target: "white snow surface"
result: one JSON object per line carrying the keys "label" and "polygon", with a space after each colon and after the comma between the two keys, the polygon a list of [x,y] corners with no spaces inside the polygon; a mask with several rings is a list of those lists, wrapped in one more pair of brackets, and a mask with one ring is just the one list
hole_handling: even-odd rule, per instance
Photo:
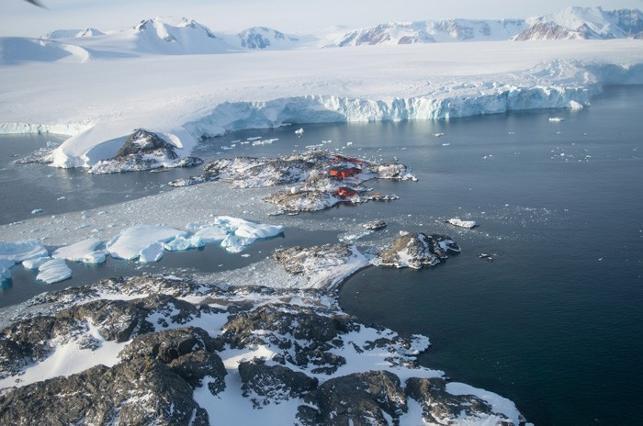
{"label": "white snow surface", "polygon": [[91,337],[97,344],[98,348],[93,350],[83,348],[75,338],[64,341],[60,339],[54,339],[48,343],[55,349],[46,359],[27,368],[22,375],[8,376],[0,380],[0,389],[14,386],[18,387],[60,376],[70,376],[100,364],[110,367],[119,362],[118,354],[129,342],[106,341],[91,322],[87,322],[87,331],[85,335]]}
{"label": "white snow surface", "polygon": [[[142,128],[159,133],[178,147],[177,154],[187,156],[202,136],[214,136],[233,130],[279,126],[289,123],[431,119],[442,119],[536,108],[569,108],[571,100],[583,105],[607,83],[643,83],[643,43],[639,40],[581,41],[566,40],[519,43],[509,41],[464,43],[454,50],[452,44],[444,43],[403,46],[369,46],[341,49],[301,49],[277,51],[256,51],[200,55],[152,55],[132,57],[102,57],[83,62],[26,62],[16,65],[0,65],[0,133],[61,131],[72,136],[53,152],[54,165],[62,167],[89,166],[113,156],[133,129]],[[155,40],[161,30],[148,23],[154,28]]]}

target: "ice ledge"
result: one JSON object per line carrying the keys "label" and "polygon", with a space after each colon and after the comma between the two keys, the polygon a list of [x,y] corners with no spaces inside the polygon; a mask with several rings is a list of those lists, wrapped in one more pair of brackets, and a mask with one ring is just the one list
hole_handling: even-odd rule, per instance
{"label": "ice ledge", "polygon": [[40,133],[47,132],[73,135],[52,153],[53,165],[57,167],[90,167],[99,161],[112,158],[134,128],[142,127],[158,134],[179,148],[177,154],[188,157],[199,138],[219,136],[227,132],[246,129],[279,127],[287,123],[316,123],[421,120],[447,120],[453,118],[527,110],[565,108],[578,110],[580,106],[588,105],[590,98],[600,92],[604,84],[643,84],[643,63],[626,65],[593,62],[589,63],[555,61],[528,71],[518,79],[495,76],[499,81],[474,81],[441,88],[434,92],[420,96],[376,98],[323,95],[290,96],[264,101],[223,102],[190,120],[176,119],[160,123],[152,118],[145,118],[144,122],[133,119],[55,124],[0,123],[0,133]]}
{"label": "ice ledge", "polygon": [[81,133],[91,127],[94,123],[87,121],[81,121],[79,122],[57,123],[52,124],[20,122],[6,122],[0,123],[0,134],[55,134],[73,136]]}

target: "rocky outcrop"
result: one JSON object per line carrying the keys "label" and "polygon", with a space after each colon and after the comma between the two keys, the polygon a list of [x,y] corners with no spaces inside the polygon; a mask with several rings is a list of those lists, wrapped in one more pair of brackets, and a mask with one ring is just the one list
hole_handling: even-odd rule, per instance
{"label": "rocky outcrop", "polygon": [[[95,348],[99,343],[92,337],[87,334],[90,325],[96,328],[102,338],[107,341],[125,342],[137,336],[168,327],[170,323],[180,326],[204,314],[217,311],[207,306],[199,307],[167,295],[154,295],[143,299],[127,300],[109,300],[101,299],[78,305],[60,311],[54,315],[36,316],[19,321],[6,328],[0,332],[0,369],[4,374],[0,373],[0,377],[17,373],[29,364],[41,361],[48,357],[57,345],[73,340],[77,342],[80,348]],[[156,321],[152,322],[153,314],[164,313],[166,315],[156,315]]]}
{"label": "rocky outcrop", "polygon": [[492,416],[497,416],[498,420],[496,424],[506,425],[513,424],[504,415],[494,412],[490,404],[483,400],[473,395],[452,395],[446,391],[446,380],[439,378],[411,378],[406,381],[405,393],[411,398],[417,401],[422,406],[422,416],[425,422],[429,424],[447,425],[452,424],[451,419],[457,418],[466,419],[464,418],[477,419]]}
{"label": "rocky outcrop", "polygon": [[218,355],[212,351],[217,347],[203,330],[189,328],[137,337],[123,353],[122,362],[111,368],[99,365],[76,375],[55,378],[9,391],[0,396],[0,424],[116,424],[139,425],[151,424],[162,425],[186,424],[209,425],[207,412],[195,403],[193,396],[194,389],[205,375],[216,378],[215,386],[210,385],[210,391],[216,394],[222,390],[226,372]]}
{"label": "rocky outcrop", "polygon": [[415,269],[419,269],[426,266],[434,266],[447,259],[449,253],[459,253],[460,249],[456,243],[450,237],[437,234],[428,235],[423,233],[413,233],[401,232],[399,237],[393,241],[391,245],[379,253],[376,263],[383,266],[393,266],[398,268],[409,267]]}
{"label": "rocky outcrop", "polygon": [[[109,424],[146,425],[209,424],[219,410],[228,410],[222,418],[232,418],[241,405],[256,410],[257,423],[261,423],[262,411],[269,405],[286,403],[298,408],[296,418],[283,418],[283,424],[320,425],[422,423],[450,424],[462,420],[492,424],[511,424],[518,412],[496,413],[493,403],[473,395],[462,395],[463,387],[455,387],[457,395],[449,393],[449,385],[439,372],[420,367],[416,356],[428,348],[428,339],[417,334],[407,339],[386,328],[362,325],[339,309],[328,291],[255,287],[231,287],[201,284],[185,279],[146,276],[100,282],[90,287],[71,288],[37,297],[25,305],[26,313],[3,331],[0,340],[0,367],[11,375],[11,382],[4,381],[0,399],[0,424]],[[355,258],[355,247],[340,244],[281,251],[279,256],[288,274],[307,276],[325,270],[334,262]],[[94,363],[83,364],[87,370],[33,383],[34,375],[25,374],[22,382],[20,373],[46,359],[52,349],[70,339],[84,346],[79,357],[98,357]],[[120,341],[118,356],[104,352],[105,340]],[[448,237],[430,236],[429,250],[437,251]],[[228,382],[242,385],[226,386],[226,374],[231,374]],[[106,365],[100,365],[106,357],[115,358]],[[403,386],[400,377],[410,378]],[[296,255],[303,251],[303,260]]]}
{"label": "rocky outcrop", "polygon": [[176,147],[166,141],[161,137],[155,133],[142,129],[137,129],[130,135],[114,157],[108,160],[104,160],[97,163],[91,167],[90,172],[96,174],[103,174],[133,171],[142,171],[160,168],[193,167],[202,164],[202,160],[195,157],[179,157],[175,151]]}
{"label": "rocky outcrop", "polygon": [[339,336],[353,330],[358,330],[359,326],[353,323],[347,315],[333,314],[324,314],[307,307],[293,307],[286,305],[267,305],[248,312],[242,312],[232,316],[224,328],[225,332],[223,336],[225,342],[234,348],[241,348],[253,345],[271,345],[278,353],[273,357],[273,361],[282,364],[289,363],[304,368],[308,368],[314,373],[332,373],[347,362],[344,358],[329,351],[334,348],[341,347],[343,343]]}
{"label": "rocky outcrop", "polygon": [[362,425],[389,425],[384,413],[395,421],[407,410],[406,403],[406,396],[400,386],[400,379],[395,375],[386,371],[371,371],[363,373],[357,373],[328,380],[320,388],[305,400],[318,408],[307,405],[300,406],[298,412],[298,419],[305,425],[345,425],[349,424]]}
{"label": "rocky outcrop", "polygon": [[237,157],[232,159],[219,159],[206,164],[201,175],[177,180],[170,182],[171,186],[187,186],[215,180],[225,181],[233,186],[242,188],[269,187],[281,185],[295,185],[288,189],[276,192],[263,200],[278,206],[280,213],[292,214],[322,210],[341,204],[356,204],[371,201],[389,201],[397,199],[397,196],[377,193],[361,186],[364,182],[374,179],[401,180],[417,180],[409,172],[405,165],[398,163],[376,163],[357,158],[348,157],[323,151],[312,151],[276,158]]}
{"label": "rocky outcrop", "polygon": [[318,380],[314,378],[309,377],[305,374],[280,365],[267,365],[264,359],[254,359],[240,363],[238,369],[243,384],[242,387],[243,395],[249,398],[253,401],[253,405],[258,408],[271,403],[276,403],[293,398],[301,398],[317,388]]}

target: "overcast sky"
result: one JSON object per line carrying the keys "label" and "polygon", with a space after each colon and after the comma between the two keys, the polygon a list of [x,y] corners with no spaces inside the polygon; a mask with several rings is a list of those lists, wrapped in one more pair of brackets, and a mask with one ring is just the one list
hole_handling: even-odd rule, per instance
{"label": "overcast sky", "polygon": [[22,0],[0,0],[0,35],[21,35],[38,36],[55,29],[93,26],[104,30],[124,28],[134,25],[140,19],[156,16],[190,17],[209,26],[216,31],[236,31],[254,25],[270,26],[284,31],[297,33],[318,32],[335,25],[356,27],[391,21],[451,18],[491,18],[524,17],[550,13],[570,5],[585,6],[601,6],[606,9],[643,7],[643,0],[605,0],[601,1],[583,0],[568,1],[564,0],[238,0],[42,0],[49,9],[39,9]]}

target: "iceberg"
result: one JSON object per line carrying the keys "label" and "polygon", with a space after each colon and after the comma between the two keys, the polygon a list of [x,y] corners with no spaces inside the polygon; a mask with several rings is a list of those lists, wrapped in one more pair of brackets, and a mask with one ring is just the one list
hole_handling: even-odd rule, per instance
{"label": "iceberg", "polygon": [[11,278],[10,268],[19,263],[33,259],[48,257],[48,251],[39,241],[31,240],[13,242],[0,241],[0,282]]}
{"label": "iceberg", "polygon": [[[149,248],[156,244],[169,242],[179,236],[185,236],[186,232],[160,225],[137,225],[126,229],[107,243],[106,247],[108,252],[112,257],[129,260],[136,260],[146,249],[150,249],[153,254],[158,254],[158,248]],[[149,259],[150,252],[146,252],[145,258]]]}
{"label": "iceberg", "polygon": [[72,273],[71,269],[67,265],[63,259],[53,259],[45,262],[39,266],[38,271],[37,280],[43,281],[48,284],[59,282],[67,279],[71,277]]}
{"label": "iceberg", "polygon": [[139,256],[138,260],[142,263],[151,263],[159,261],[163,257],[164,251],[164,247],[160,242],[156,242],[146,247],[139,252]]}
{"label": "iceberg", "polygon": [[37,269],[43,264],[52,259],[49,257],[39,257],[35,258],[29,259],[22,261],[22,266],[27,269],[31,270],[35,270]]}
{"label": "iceberg", "polygon": [[91,264],[99,264],[105,262],[106,258],[106,251],[100,247],[104,246],[104,242],[95,238],[91,238],[66,246],[60,248],[54,251],[52,255],[53,258],[63,259],[75,262],[81,262]]}
{"label": "iceberg", "polygon": [[46,256],[48,256],[48,251],[40,242],[33,240],[25,240],[27,241],[8,242],[0,241],[0,260],[11,261],[9,262],[18,263],[28,259]]}
{"label": "iceberg", "polygon": [[222,226],[216,225],[210,225],[202,227],[195,232],[194,237],[197,238],[205,244],[217,243],[223,241],[226,237],[228,233]]}
{"label": "iceberg", "polygon": [[471,229],[477,226],[476,222],[472,220],[463,220],[459,218],[451,218],[447,220],[447,224],[448,223],[454,226],[460,227],[462,228]]}
{"label": "iceberg", "polygon": [[14,267],[14,262],[0,259],[0,282],[11,279],[11,274],[10,269],[13,265]]}

